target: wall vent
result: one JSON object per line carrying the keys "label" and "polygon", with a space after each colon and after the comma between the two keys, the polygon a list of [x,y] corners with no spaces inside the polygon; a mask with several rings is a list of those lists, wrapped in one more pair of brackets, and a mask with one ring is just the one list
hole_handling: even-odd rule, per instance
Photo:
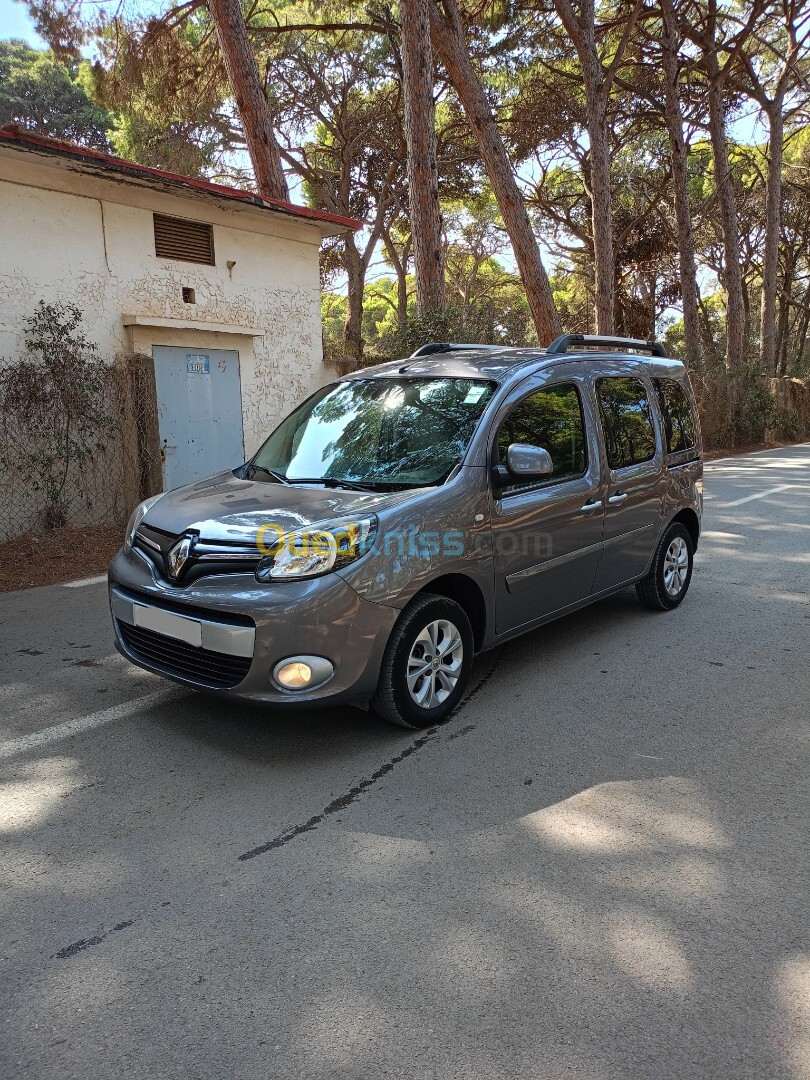
{"label": "wall vent", "polygon": [[206,223],[154,214],[154,229],[155,251],[157,257],[212,265],[215,265],[212,225]]}

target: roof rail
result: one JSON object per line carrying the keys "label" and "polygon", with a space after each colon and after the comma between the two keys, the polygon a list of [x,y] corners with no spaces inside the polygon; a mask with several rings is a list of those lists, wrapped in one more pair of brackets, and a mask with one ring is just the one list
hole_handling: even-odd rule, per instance
{"label": "roof rail", "polygon": [[625,351],[629,349],[646,351],[657,357],[667,357],[668,355],[663,345],[653,339],[641,339],[616,337],[600,335],[566,334],[556,338],[546,350],[547,355],[564,354],[572,348],[612,348],[618,350]]}
{"label": "roof rail", "polygon": [[506,347],[492,344],[474,343],[436,342],[428,342],[415,350],[408,359],[418,358],[441,353],[459,351],[505,351]]}
{"label": "roof rail", "polygon": [[441,342],[429,342],[415,350],[410,356],[417,357],[436,354],[451,350],[451,343]]}

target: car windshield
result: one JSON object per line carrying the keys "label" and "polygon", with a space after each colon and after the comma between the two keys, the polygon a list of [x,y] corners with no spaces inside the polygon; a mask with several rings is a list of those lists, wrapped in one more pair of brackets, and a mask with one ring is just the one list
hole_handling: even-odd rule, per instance
{"label": "car windshield", "polygon": [[346,381],[323,388],[286,418],[260,449],[250,465],[249,476],[259,481],[318,481],[364,485],[376,489],[391,489],[441,484],[460,461],[496,385],[488,381],[460,378],[380,378]]}

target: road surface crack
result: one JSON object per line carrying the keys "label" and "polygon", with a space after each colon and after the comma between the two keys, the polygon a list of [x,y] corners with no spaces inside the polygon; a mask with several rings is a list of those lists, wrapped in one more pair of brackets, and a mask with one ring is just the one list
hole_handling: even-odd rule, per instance
{"label": "road surface crack", "polygon": [[[331,801],[324,809],[304,822],[294,826],[270,840],[238,856],[238,861],[248,861],[258,856],[283,847],[301,835],[313,831],[329,817],[351,805],[365,792],[390,773],[402,762],[420,750],[428,743],[434,740],[445,728],[435,727],[430,729],[376,770],[368,777],[362,779],[345,793]],[[462,704],[461,708],[476,695],[490,679],[498,666],[499,656],[493,665],[477,684]],[[452,738],[472,730],[472,725],[448,736]]]}
{"label": "road surface crack", "polygon": [[66,959],[90,947],[101,943],[109,934],[126,928],[133,925],[134,920],[128,920],[117,924],[108,931],[87,939],[83,939],[63,948],[54,954],[51,958]]}

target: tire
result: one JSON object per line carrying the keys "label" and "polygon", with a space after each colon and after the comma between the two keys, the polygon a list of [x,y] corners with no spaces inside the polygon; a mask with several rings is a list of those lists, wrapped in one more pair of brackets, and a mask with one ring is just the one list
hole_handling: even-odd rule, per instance
{"label": "tire", "polygon": [[[453,600],[435,594],[420,594],[404,610],[390,636],[383,658],[378,686],[370,707],[382,720],[407,729],[429,728],[446,720],[461,699],[467,686],[473,658],[474,642],[470,622],[463,608]],[[411,672],[411,686],[408,681],[409,667]]]}
{"label": "tire", "polygon": [[688,530],[681,523],[675,523],[666,530],[657,547],[650,570],[645,578],[636,585],[637,594],[642,604],[653,610],[671,610],[679,605],[687,593],[692,575],[694,546]]}

